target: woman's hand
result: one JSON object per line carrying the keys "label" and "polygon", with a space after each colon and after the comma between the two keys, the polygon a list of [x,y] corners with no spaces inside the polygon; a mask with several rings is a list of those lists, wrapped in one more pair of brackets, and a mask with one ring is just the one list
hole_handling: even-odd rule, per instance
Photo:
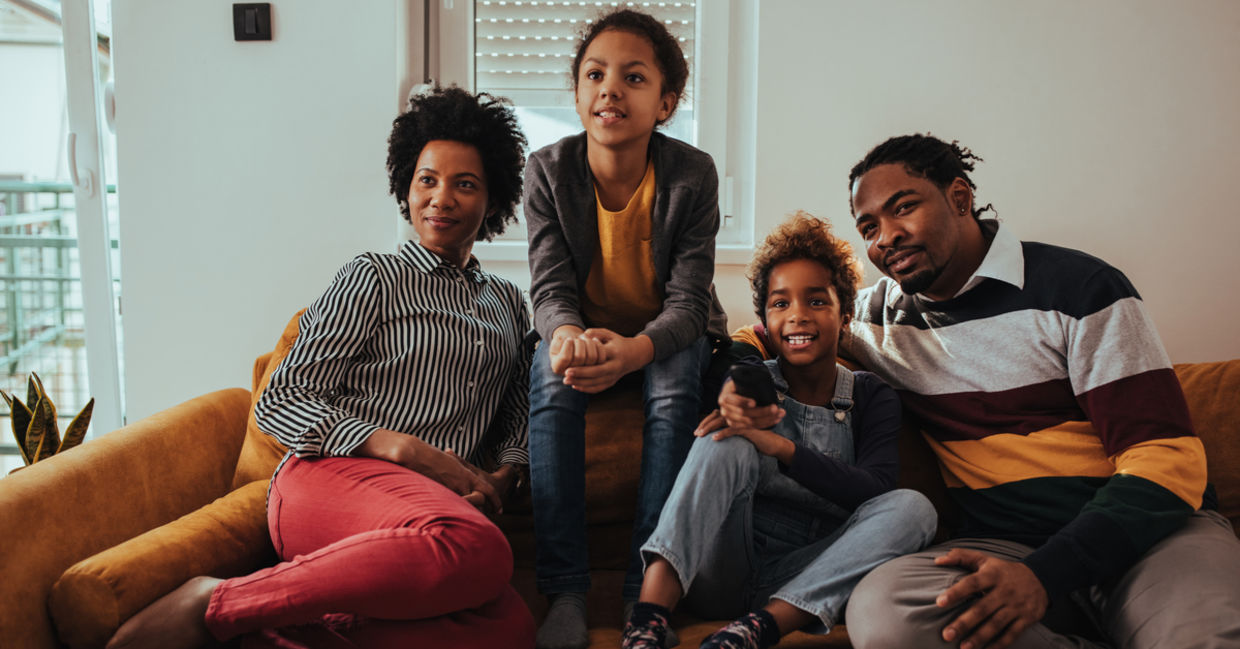
{"label": "woman's hand", "polygon": [[459,456],[452,449],[448,449],[444,452],[454,458],[464,466],[480,477],[488,481],[499,495],[501,504],[499,508],[488,511],[485,495],[477,491],[470,492],[464,495],[464,499],[485,513],[503,514],[503,507],[511,499],[520,475],[518,468],[514,465],[508,464],[501,465],[496,471],[488,473]]}
{"label": "woman's hand", "polygon": [[653,343],[648,336],[641,335],[626,337],[604,328],[592,328],[584,331],[581,338],[595,341],[601,345],[605,355],[604,359],[597,364],[581,367],[572,367],[565,371],[565,383],[577,390],[591,394],[600,392],[612,386],[623,376],[644,367],[653,361],[654,355]]}
{"label": "woman's hand", "polygon": [[562,325],[556,329],[550,342],[550,358],[552,371],[560,375],[564,375],[566,370],[572,367],[596,365],[605,361],[607,354],[601,342],[593,338],[584,337],[582,328],[571,325]]}
{"label": "woman's hand", "polygon": [[365,442],[356,449],[355,455],[385,460],[405,467],[438,482],[467,500],[482,511],[502,512],[502,501],[488,474],[460,459],[453,453],[441,451],[414,436],[380,428],[370,435]]}

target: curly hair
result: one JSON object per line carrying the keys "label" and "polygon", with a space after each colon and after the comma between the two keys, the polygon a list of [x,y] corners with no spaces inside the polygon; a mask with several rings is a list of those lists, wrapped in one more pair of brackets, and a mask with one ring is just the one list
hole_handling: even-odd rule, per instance
{"label": "curly hair", "polygon": [[[982,158],[954,140],[949,144],[929,134],[913,134],[890,138],[869,151],[864,158],[853,167],[850,173],[848,186],[850,193],[856,180],[874,167],[885,164],[902,164],[908,173],[929,180],[944,191],[957,177],[963,180],[974,190],[978,189],[967,173],[975,170],[975,162],[983,162]],[[980,209],[970,206],[975,219],[988,210],[995,212],[993,205],[988,204]]]}
{"label": "curly hair", "polygon": [[689,70],[679,43],[662,22],[647,14],[629,9],[619,9],[603,15],[587,24],[580,36],[571,69],[573,90],[577,90],[581,62],[588,47],[597,36],[607,30],[625,31],[644,38],[650,42],[654,51],[655,59],[663,78],[661,92],[665,94],[670,92],[675,94],[676,99],[668,116],[655,124],[661,125],[671,119],[684,96]]}
{"label": "curly hair", "polygon": [[844,323],[851,318],[857,290],[862,278],[862,268],[849,243],[832,235],[830,224],[804,211],[797,211],[767,236],[746,270],[753,292],[754,307],[761,321],[766,324],[765,309],[769,291],[770,275],[774,267],[786,262],[803,259],[818,262],[830,272],[832,284],[836,292]]}
{"label": "curly hair", "polygon": [[412,221],[407,199],[419,156],[428,142],[435,140],[451,140],[471,145],[477,150],[482,160],[490,211],[478,231],[477,240],[490,240],[505,230],[507,224],[516,221],[516,207],[523,191],[522,178],[527,142],[507,99],[484,93],[474,95],[456,86],[436,89],[410,98],[408,110],[396,118],[388,142],[387,168],[389,176],[389,192],[395,197],[405,221]]}

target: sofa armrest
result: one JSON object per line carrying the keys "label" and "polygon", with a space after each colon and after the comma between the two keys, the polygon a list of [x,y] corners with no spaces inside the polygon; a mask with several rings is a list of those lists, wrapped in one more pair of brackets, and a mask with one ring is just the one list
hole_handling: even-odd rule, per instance
{"label": "sofa armrest", "polygon": [[52,585],[69,565],[205,505],[228,491],[245,431],[250,399],[248,390],[233,388],[201,396],[97,438],[0,480],[0,632],[6,647],[57,647],[46,602]]}
{"label": "sofa armrest", "polygon": [[246,574],[275,563],[276,556],[269,537],[266,513],[266,496],[269,480],[259,480],[232,491],[211,503],[174,521],[146,532],[75,564],[66,570],[53,586],[48,606],[58,631],[59,639],[73,649],[101,649],[124,621],[158,598],[170,592],[192,577],[203,575],[225,578]]}

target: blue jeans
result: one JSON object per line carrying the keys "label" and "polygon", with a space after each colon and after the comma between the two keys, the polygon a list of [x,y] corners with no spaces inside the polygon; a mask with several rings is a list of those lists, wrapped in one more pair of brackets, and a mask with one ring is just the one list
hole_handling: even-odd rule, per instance
{"label": "blue jeans", "polygon": [[[586,592],[590,586],[585,513],[585,412],[591,395],[577,391],[563,383],[563,377],[550,370],[549,344],[544,343],[536,350],[530,372],[530,414],[529,429],[530,475],[536,539],[536,569],[538,589],[543,593]],[[639,550],[655,526],[692,441],[698,417],[700,379],[711,354],[709,345],[704,336],[683,350],[644,367],[644,391],[645,423],[643,430],[642,460],[629,566],[625,578],[622,595],[626,602],[636,600],[641,588],[642,564]]]}
{"label": "blue jeans", "polygon": [[824,634],[838,622],[853,588],[869,571],[888,560],[920,549],[932,540],[937,522],[934,508],[921,493],[902,489],[886,492],[863,503],[845,520],[816,516],[779,500],[757,495],[761,457],[751,443],[737,436],[715,441],[708,436],[695,441],[655,530],[642,549],[644,556],[657,555],[667,560],[677,575],[686,594],[684,604],[697,614],[709,618],[736,618],[777,598],[816,616],[820,622],[803,630]]}

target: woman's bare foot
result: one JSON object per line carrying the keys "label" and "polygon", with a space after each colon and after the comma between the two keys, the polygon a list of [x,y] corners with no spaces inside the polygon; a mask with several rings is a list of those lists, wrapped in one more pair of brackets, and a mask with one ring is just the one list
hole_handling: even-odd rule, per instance
{"label": "woman's bare foot", "polygon": [[221,580],[209,577],[195,577],[170,593],[155,601],[126,621],[107,644],[105,649],[196,649],[207,646],[214,641],[205,625],[205,615],[212,593]]}

